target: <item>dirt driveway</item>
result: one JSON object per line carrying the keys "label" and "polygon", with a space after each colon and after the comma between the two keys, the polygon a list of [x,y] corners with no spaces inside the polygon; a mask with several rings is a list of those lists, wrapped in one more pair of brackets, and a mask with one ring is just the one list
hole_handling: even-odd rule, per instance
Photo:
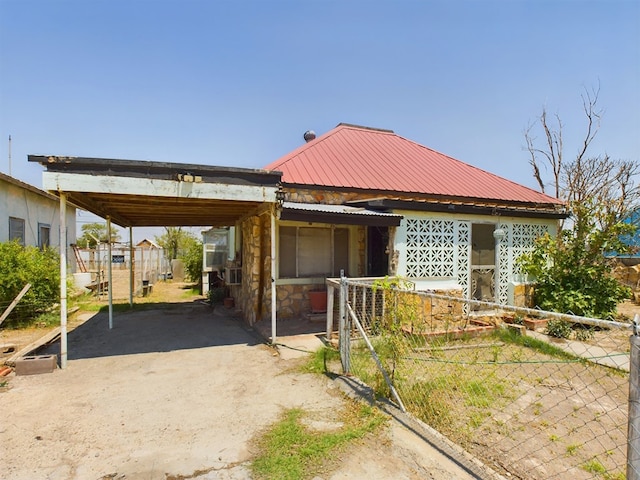
{"label": "dirt driveway", "polygon": [[[224,310],[214,310],[198,301],[114,315],[114,330],[109,330],[106,314],[94,314],[69,334],[69,367],[50,374],[8,377],[9,385],[0,392],[0,438],[1,478],[14,480],[55,479],[250,479],[251,439],[276,420],[284,409],[296,407],[308,412],[318,425],[330,425],[344,398],[342,389],[354,383],[311,374],[302,374],[295,368],[300,359],[279,355]],[[457,460],[444,448],[417,434],[401,422],[393,422],[381,438],[370,439],[342,453],[337,467],[317,479],[457,479],[490,478],[473,472],[467,460]],[[59,346],[53,345],[51,353],[59,353]]]}

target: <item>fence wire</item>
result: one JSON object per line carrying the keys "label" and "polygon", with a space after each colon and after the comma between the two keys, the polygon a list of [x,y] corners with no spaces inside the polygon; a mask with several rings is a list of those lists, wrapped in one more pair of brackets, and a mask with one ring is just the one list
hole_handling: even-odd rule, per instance
{"label": "fence wire", "polygon": [[[597,479],[618,480],[633,476],[633,468],[627,469],[628,428],[636,437],[640,432],[632,429],[629,421],[630,339],[633,323],[607,321],[465,300],[458,297],[411,291],[354,281],[344,281],[342,289],[345,305],[340,305],[342,367],[391,401],[397,392],[399,406],[464,448],[500,473],[519,479]],[[629,459],[640,458],[637,441],[629,446]],[[376,352],[371,354],[369,344]]]}

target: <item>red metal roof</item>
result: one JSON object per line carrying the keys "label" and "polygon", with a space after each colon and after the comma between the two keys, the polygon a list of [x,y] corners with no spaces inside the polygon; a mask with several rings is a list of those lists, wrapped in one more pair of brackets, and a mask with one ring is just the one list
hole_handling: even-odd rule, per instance
{"label": "red metal roof", "polygon": [[398,135],[391,131],[345,124],[341,124],[329,132],[307,143],[276,161],[266,166],[265,170],[277,170],[283,173],[282,182],[286,184],[317,186],[332,188],[358,189],[400,193],[541,204],[562,204],[559,200],[435,151]]}

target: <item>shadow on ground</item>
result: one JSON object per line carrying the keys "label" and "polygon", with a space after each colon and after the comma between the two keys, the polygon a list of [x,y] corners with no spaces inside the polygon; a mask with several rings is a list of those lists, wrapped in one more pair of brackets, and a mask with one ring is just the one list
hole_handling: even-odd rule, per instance
{"label": "shadow on ground", "polygon": [[[109,318],[107,312],[99,312],[68,333],[68,360],[90,358],[192,349],[216,346],[245,344],[252,345],[263,343],[257,336],[243,328],[241,320],[222,307],[214,307],[199,301],[188,303],[167,303],[145,304],[144,310],[136,309],[113,313],[113,328],[109,330]],[[49,354],[60,354],[60,340],[45,347],[38,353]]]}

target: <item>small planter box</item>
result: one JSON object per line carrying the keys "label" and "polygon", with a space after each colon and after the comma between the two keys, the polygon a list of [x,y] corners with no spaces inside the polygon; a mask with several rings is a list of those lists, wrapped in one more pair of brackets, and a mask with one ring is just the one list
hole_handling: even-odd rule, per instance
{"label": "small planter box", "polygon": [[57,367],[57,355],[51,355],[26,356],[15,361],[15,371],[16,375],[27,375],[47,373],[53,372]]}
{"label": "small planter box", "polygon": [[523,318],[523,323],[528,330],[536,331],[540,330],[544,330],[546,328],[548,321],[547,319],[539,319],[525,318],[524,320]]}
{"label": "small planter box", "polygon": [[451,339],[472,338],[489,334],[497,329],[496,327],[487,323],[478,321],[471,321],[469,326],[463,329],[455,329],[444,331],[435,331],[419,333],[413,332],[406,328],[402,330],[409,334],[418,335],[425,338],[438,338],[445,337]]}

